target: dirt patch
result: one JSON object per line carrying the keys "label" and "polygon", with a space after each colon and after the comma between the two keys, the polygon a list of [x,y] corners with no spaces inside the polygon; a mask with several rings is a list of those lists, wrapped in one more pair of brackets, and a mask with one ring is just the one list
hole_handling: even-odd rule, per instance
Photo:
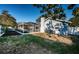
{"label": "dirt patch", "polygon": [[51,34],[50,36],[46,33],[42,33],[36,32],[31,34],[33,34],[33,35],[41,37],[47,39],[59,42],[64,43],[70,45],[74,44],[73,43],[72,40],[68,37],[59,36],[54,34]]}

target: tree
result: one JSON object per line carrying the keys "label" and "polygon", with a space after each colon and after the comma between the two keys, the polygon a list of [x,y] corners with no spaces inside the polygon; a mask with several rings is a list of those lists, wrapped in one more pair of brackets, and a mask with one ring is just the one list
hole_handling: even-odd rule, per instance
{"label": "tree", "polygon": [[66,16],[64,12],[64,10],[60,4],[37,4],[39,5],[35,4],[32,6],[34,6],[41,9],[40,12],[43,13],[43,16],[48,17],[50,17],[54,20],[59,19],[63,19],[63,21]]}
{"label": "tree", "polygon": [[68,10],[72,10],[72,14],[73,16],[69,21],[73,22],[69,24],[72,29],[73,27],[72,31],[73,29],[73,33],[75,33],[75,28],[76,30],[78,26],[79,28],[79,7],[76,7],[76,4],[72,4],[68,6]]}
{"label": "tree", "polygon": [[79,7],[78,7],[74,8],[74,9],[72,13],[75,17],[79,16]]}
{"label": "tree", "polygon": [[[71,21],[73,23],[69,24],[71,26],[73,27],[79,26],[79,7],[76,7],[76,4],[70,4],[68,7],[69,10],[72,10],[72,15],[74,16],[69,21]],[[73,9],[73,10],[72,9]]]}
{"label": "tree", "polygon": [[0,16],[0,24],[2,24],[2,25],[7,27],[12,26],[10,27],[15,27],[17,23],[16,24],[16,19],[12,16],[9,14],[7,10],[3,10],[2,14]]}
{"label": "tree", "polygon": [[72,27],[74,27],[79,26],[79,17],[74,17],[69,20],[69,21],[73,22],[69,25]]}
{"label": "tree", "polygon": [[76,4],[71,4],[69,5],[67,5],[69,6],[66,8],[70,10],[74,8]]}

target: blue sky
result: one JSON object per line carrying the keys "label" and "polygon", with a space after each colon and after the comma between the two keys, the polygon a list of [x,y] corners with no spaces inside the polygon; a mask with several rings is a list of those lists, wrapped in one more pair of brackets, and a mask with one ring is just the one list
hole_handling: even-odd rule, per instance
{"label": "blue sky", "polygon": [[[35,7],[30,4],[0,4],[0,12],[1,14],[2,10],[8,10],[9,11],[9,15],[10,14],[14,17],[16,18],[17,22],[26,22],[30,21],[35,22],[37,18],[41,15],[40,11],[41,10]],[[71,18],[73,16],[71,14],[72,10],[67,10],[66,7],[68,5],[61,5],[64,7],[66,15],[67,15],[67,19]],[[78,6],[79,6],[79,5],[78,4]]]}
{"label": "blue sky", "polygon": [[0,8],[0,12],[1,14],[2,10],[8,10],[9,11],[9,15],[10,14],[14,17],[16,18],[17,22],[25,22],[32,21],[33,22],[34,20],[34,23],[36,19],[41,15],[39,11],[41,11],[39,9],[31,5],[27,5],[26,3],[26,5],[22,4],[23,5],[19,4],[13,4],[15,5],[10,4],[12,5],[7,4],[3,4],[3,6],[1,3]]}

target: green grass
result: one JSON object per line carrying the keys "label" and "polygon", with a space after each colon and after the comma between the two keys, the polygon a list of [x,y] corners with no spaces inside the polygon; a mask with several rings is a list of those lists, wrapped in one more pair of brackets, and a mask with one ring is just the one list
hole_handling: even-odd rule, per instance
{"label": "green grass", "polygon": [[[11,49],[14,49],[14,50],[20,46],[20,48],[22,50],[23,48],[27,48],[24,46],[29,45],[30,43],[36,43],[37,45],[47,49],[47,50],[50,50],[53,53],[54,51],[55,53],[62,53],[65,54],[65,53],[79,53],[79,45],[78,44],[75,44],[70,46],[62,43],[56,42],[55,41],[46,40],[46,39],[40,37],[34,36],[33,35],[22,35],[22,36],[7,36],[7,37],[0,37],[0,49],[2,46],[5,46],[5,49],[2,49],[2,50],[5,50],[5,51],[10,49],[11,50]],[[73,40],[76,39],[73,37]],[[0,53],[3,53],[3,52],[0,52]],[[6,46],[8,46],[8,48]],[[12,53],[14,53],[13,51]],[[10,47],[12,47],[10,48]],[[17,49],[19,51],[18,49]],[[77,38],[78,39],[78,38]],[[75,42],[74,43],[75,43]],[[1,50],[1,49],[0,50]],[[15,51],[16,52],[16,51]],[[21,51],[20,52],[21,52]],[[10,52],[9,52],[10,53]]]}

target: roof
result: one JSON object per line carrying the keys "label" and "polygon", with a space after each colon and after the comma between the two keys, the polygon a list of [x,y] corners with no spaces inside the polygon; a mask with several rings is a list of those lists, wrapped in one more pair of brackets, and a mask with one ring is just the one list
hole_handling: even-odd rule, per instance
{"label": "roof", "polygon": [[[54,20],[56,21],[57,21],[65,23],[71,23],[71,21],[59,19]],[[51,17],[48,17],[45,21],[49,19],[53,20]],[[38,18],[36,21],[40,22],[41,18]]]}
{"label": "roof", "polygon": [[22,24],[29,25],[38,25],[36,23],[32,22],[18,22],[18,24]]}
{"label": "roof", "polygon": [[71,21],[65,20],[56,20],[56,21],[68,23],[73,23]]}

